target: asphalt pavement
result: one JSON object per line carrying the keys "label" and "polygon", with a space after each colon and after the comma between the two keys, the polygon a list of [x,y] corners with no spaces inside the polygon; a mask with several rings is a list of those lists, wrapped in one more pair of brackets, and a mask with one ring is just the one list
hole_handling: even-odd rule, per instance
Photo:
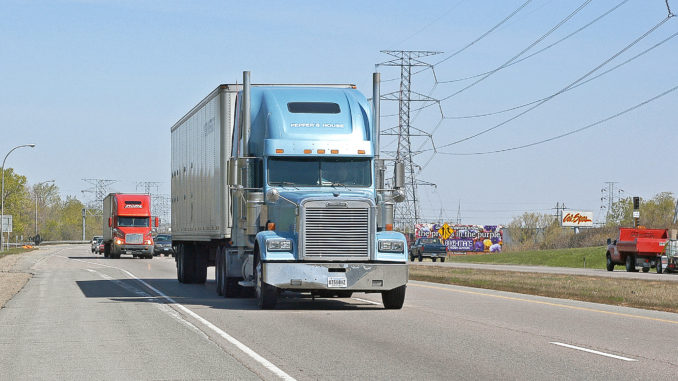
{"label": "asphalt pavement", "polygon": [[176,281],[174,260],[169,257],[105,259],[91,254],[87,245],[61,245],[25,254],[20,264],[35,275],[0,312],[0,367],[4,379],[336,379],[474,379],[542,379],[632,379],[673,380],[678,372],[678,314],[413,281],[409,283],[403,310],[384,310],[378,294],[356,294],[350,299],[314,299],[296,294],[284,294],[276,310],[260,311],[252,298],[225,299],[216,295],[213,268],[208,273],[208,282],[203,285],[183,285]]}

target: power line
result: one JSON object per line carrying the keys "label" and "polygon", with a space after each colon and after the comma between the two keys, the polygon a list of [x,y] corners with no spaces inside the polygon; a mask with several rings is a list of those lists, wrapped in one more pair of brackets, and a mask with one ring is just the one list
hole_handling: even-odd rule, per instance
{"label": "power line", "polygon": [[438,147],[439,148],[447,147],[469,140],[498,128],[524,115],[563,93],[567,91],[590,75],[594,73],[605,65],[613,60],[635,45],[657,29],[666,22],[673,16],[665,18],[661,21],[625,47],[597,66],[562,89],[529,108],[502,122],[479,132]]}
{"label": "power line", "polygon": [[461,153],[437,152],[438,154],[460,156],[481,155],[506,152],[530,147],[552,141],[574,134],[599,125],[635,110],[664,96],[678,90],[678,86],[674,86],[674,87],[640,103],[626,109],[613,115],[580,128],[556,136],[531,143],[513,147],[498,150],[481,152]]}
{"label": "power line", "polygon": [[[615,70],[627,64],[648,53],[652,50],[662,45],[672,39],[678,36],[678,31],[670,35],[670,36],[648,48],[623,62],[607,70],[569,88],[565,92],[572,90],[590,82]],[[457,119],[466,119],[477,118],[495,115],[512,111],[529,106],[531,105],[547,99],[552,95],[557,94],[557,92],[548,96],[533,101],[509,108],[497,111],[480,114],[476,114],[461,116],[444,116],[443,119],[448,119],[452,120]]]}
{"label": "power line", "polygon": [[[436,63],[431,65],[425,69],[423,69],[412,74],[415,75],[420,73],[441,63],[446,61],[460,53],[469,48],[486,37],[522,10],[527,5],[533,1],[531,0],[527,0],[510,14],[494,26],[477,38],[462,48],[452,53],[448,56],[442,60]],[[394,78],[390,79],[384,80],[381,82],[388,82],[397,80],[400,78]]]}
{"label": "power line", "polygon": [[[584,25],[562,38],[543,48],[535,52],[508,64],[503,68],[509,67],[524,61],[539,54],[564,41],[568,39],[592,25],[611,13],[629,1],[630,0],[624,0],[601,15]],[[493,71],[489,71],[481,73],[475,75],[466,77],[443,81],[438,81],[439,84],[450,83],[458,82],[480,77],[487,74],[489,74]]]}

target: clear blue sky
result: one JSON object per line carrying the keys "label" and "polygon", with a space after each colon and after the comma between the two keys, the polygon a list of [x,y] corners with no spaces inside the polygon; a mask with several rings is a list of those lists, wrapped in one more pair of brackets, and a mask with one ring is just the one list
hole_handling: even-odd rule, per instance
{"label": "clear blue sky", "polygon": [[[34,183],[54,178],[64,194],[88,200],[80,191],[89,187],[81,178],[118,179],[111,191],[135,191],[136,181],[162,181],[161,192],[169,195],[170,126],[220,83],[240,81],[243,70],[251,70],[254,83],[355,83],[370,98],[371,76],[376,63],[389,59],[380,49],[434,50],[445,52],[428,60],[432,64],[470,43],[516,9],[524,0],[381,2],[350,1],[334,2],[300,1],[235,2],[217,1],[23,1],[7,0],[0,3],[0,155],[18,144],[37,143],[37,148],[16,150],[6,163]],[[677,192],[676,159],[676,111],[677,91],[637,110],[586,131],[533,147],[499,154],[462,156],[423,153],[416,158],[423,167],[421,179],[438,184],[437,189],[420,188],[422,214],[432,220],[456,218],[459,201],[463,223],[484,224],[506,223],[524,211],[550,212],[557,202],[598,213],[603,183],[614,180],[627,194],[649,197],[661,191]],[[581,32],[542,53],[499,72],[442,104],[445,117],[491,112],[526,103],[553,94],[603,62],[667,16],[665,0],[632,0]],[[678,36],[638,59],[602,77],[559,96],[500,128],[440,151],[462,153],[496,150],[549,138],[603,119],[678,85]],[[439,82],[489,71],[508,61],[572,12],[581,1],[534,0],[511,20],[465,51],[435,67]],[[521,111],[474,119],[444,120],[433,136],[437,147],[492,127]],[[607,11],[622,0],[593,1],[526,55],[563,37]],[[678,18],[673,18],[602,70],[614,66],[678,31]],[[432,108],[413,116],[412,126],[431,133],[441,120],[440,112]],[[434,86],[430,70],[413,76],[413,90],[428,95]],[[437,85],[431,95],[442,99],[472,82]],[[399,77],[398,69],[379,67],[384,79]],[[381,92],[395,91],[398,82],[385,82]],[[383,103],[383,115],[396,112],[395,104]],[[382,118],[383,129],[397,124],[397,118]],[[415,148],[431,149],[430,143],[415,139]],[[678,12],[678,1],[669,2]]]}

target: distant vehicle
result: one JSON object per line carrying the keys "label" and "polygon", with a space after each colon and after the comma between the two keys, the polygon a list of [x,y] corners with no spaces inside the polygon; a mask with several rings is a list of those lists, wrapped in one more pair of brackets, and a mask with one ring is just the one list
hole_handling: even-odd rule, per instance
{"label": "distant vehicle", "polygon": [[438,257],[442,262],[444,262],[447,254],[447,249],[445,245],[441,243],[439,239],[435,238],[418,238],[410,250],[410,260],[414,261],[416,257],[420,263],[424,257],[430,257],[434,263]]}
{"label": "distant vehicle", "polygon": [[[133,194],[111,193],[104,198],[103,205],[104,258],[120,258],[121,253],[130,254],[135,257],[153,258],[153,249],[151,209],[151,197],[147,194]],[[159,223],[159,219],[155,217],[155,228]]]}
{"label": "distant vehicle", "polygon": [[[635,266],[640,266],[643,272],[647,272],[652,268],[656,268],[657,273],[662,273],[666,266],[662,266],[662,258],[668,239],[668,233],[667,229],[657,229],[635,228],[619,227],[619,238],[613,241],[608,238],[608,245],[606,255],[606,268],[609,272],[614,270],[615,265],[625,265],[626,271],[631,272],[637,271]],[[675,265],[671,263],[671,269]]]}
{"label": "distant vehicle", "polygon": [[163,255],[167,256],[172,255],[174,258],[175,254],[172,245],[172,236],[168,234],[158,234],[154,239],[154,255]]}
{"label": "distant vehicle", "polygon": [[91,241],[91,252],[94,253],[98,253],[98,248],[99,244],[103,241],[103,236],[93,236],[92,240]]}
{"label": "distant vehicle", "polygon": [[98,245],[96,251],[97,254],[103,254],[104,252],[105,247],[103,241],[103,239]]}

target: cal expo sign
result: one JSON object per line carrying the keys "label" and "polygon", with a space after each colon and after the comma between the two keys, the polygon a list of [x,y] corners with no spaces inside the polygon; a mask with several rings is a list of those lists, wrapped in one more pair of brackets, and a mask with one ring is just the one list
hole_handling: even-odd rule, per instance
{"label": "cal expo sign", "polygon": [[568,210],[564,210],[562,215],[561,224],[564,227],[593,227],[593,212],[579,211]]}

